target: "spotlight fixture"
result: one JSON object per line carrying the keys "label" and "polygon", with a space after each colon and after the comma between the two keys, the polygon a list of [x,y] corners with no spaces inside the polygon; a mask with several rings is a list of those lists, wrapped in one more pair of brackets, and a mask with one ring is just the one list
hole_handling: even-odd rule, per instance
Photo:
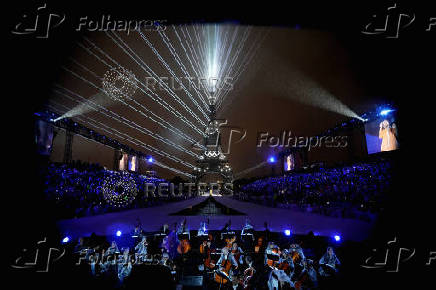
{"label": "spotlight fixture", "polygon": [[268,162],[271,163],[275,163],[276,162],[276,158],[273,156],[272,156],[268,158]]}

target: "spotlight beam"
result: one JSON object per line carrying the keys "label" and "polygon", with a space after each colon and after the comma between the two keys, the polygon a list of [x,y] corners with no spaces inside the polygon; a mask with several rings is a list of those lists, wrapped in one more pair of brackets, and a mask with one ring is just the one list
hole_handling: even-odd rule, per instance
{"label": "spotlight beam", "polygon": [[159,35],[160,35],[163,41],[167,46],[169,50],[185,75],[194,89],[198,97],[203,104],[206,109],[208,109],[208,105],[205,98],[198,89],[196,85],[192,82],[192,78],[188,72],[187,71],[185,66],[181,60],[179,56],[172,45],[170,40],[163,31],[159,31]]}
{"label": "spotlight beam", "polygon": [[[87,106],[93,110],[99,112],[107,117],[112,119],[129,127],[139,131],[140,133],[145,134],[157,140],[175,148],[180,151],[182,151],[191,156],[196,158],[200,156],[186,149],[180,145],[176,144],[170,140],[158,134],[151,131],[144,127],[140,126],[134,122],[123,118],[129,122],[126,122],[121,120],[122,117],[114,117],[92,106],[89,102],[83,103],[57,90],[54,90],[56,93],[82,105],[82,104]],[[118,116],[117,114],[107,108],[106,111]],[[97,107],[105,108],[99,105]],[[92,104],[97,105],[96,103],[92,102]]]}
{"label": "spotlight beam", "polygon": [[[136,109],[136,108],[120,99],[117,100],[131,109],[139,113],[150,120],[158,124],[162,127],[174,133],[175,134],[192,142],[193,139],[189,137],[181,131],[160,117],[150,110],[144,107],[145,110],[153,115],[153,117],[148,116],[147,114],[140,110]],[[74,72],[65,67],[61,67],[65,70],[69,72],[73,75],[87,83],[98,90],[104,93],[103,89],[97,86],[93,83]],[[132,100],[131,98],[125,95],[124,95],[127,99]],[[141,104],[138,105],[142,106]],[[152,118],[155,117],[156,119]]]}
{"label": "spotlight beam", "polygon": [[[195,60],[190,58],[187,50],[183,44],[183,42],[177,31],[175,26],[173,24],[173,29],[175,34],[179,41],[180,45],[184,51],[185,52],[185,56],[188,60],[191,66],[192,70],[195,74],[197,78],[198,79],[200,80],[201,79],[200,75],[204,75],[200,68],[195,68],[193,61],[195,62]],[[209,93],[207,88],[205,86],[204,82],[200,82],[200,84],[203,88],[207,95]],[[209,112],[209,108],[207,108],[208,110]],[[200,72],[197,71],[200,70]],[[192,53],[191,56],[192,58]]]}
{"label": "spotlight beam", "polygon": [[[162,81],[159,77],[130,47],[114,32],[113,33],[117,38],[126,48],[120,45],[120,43],[116,40],[108,33],[106,31],[106,35],[131,58],[151,77],[161,86],[165,89],[167,93],[189,113],[203,126],[207,125],[183,102],[183,101],[166,83]],[[141,63],[141,64],[125,49],[127,48]],[[147,89],[149,89],[145,85],[141,82],[142,85]]]}
{"label": "spotlight beam", "polygon": [[[149,151],[157,154],[165,158],[167,158],[177,163],[179,163],[192,169],[196,167],[195,166],[176,157],[170,154],[156,148],[150,145],[145,143],[138,139],[130,136],[124,133],[117,131],[117,130],[107,126],[100,122],[96,121],[89,117],[76,117],[77,120],[84,124],[87,124],[93,127],[108,133],[122,139],[122,140],[126,140],[131,143],[135,145],[143,148]],[[104,126],[109,129],[103,128],[97,125],[92,123],[92,121],[98,122]],[[68,110],[69,108],[61,104],[51,101],[52,103],[62,107],[64,107]],[[174,168],[173,169],[177,170],[177,173],[184,172]],[[47,105],[59,111],[61,111],[50,105]],[[167,166],[165,167],[169,169],[173,167]],[[85,118],[91,120],[91,122],[84,119]],[[111,132],[111,130],[116,132]]]}
{"label": "spotlight beam", "polygon": [[[161,98],[156,94],[150,90],[139,80],[135,78],[137,82],[146,88],[150,92],[156,96],[159,101],[163,103],[163,105],[158,102],[162,107],[174,114],[185,123],[192,128],[198,133],[204,137],[204,132],[195,126],[184,116],[178,111],[167,103]],[[122,47],[117,43],[116,44],[122,49],[146,72],[158,82],[160,82],[166,85],[148,66],[147,67],[150,71],[150,72],[145,69]],[[116,66],[122,67],[122,66],[101,49],[97,46],[91,41],[85,38],[88,42],[92,44],[98,51],[104,55],[113,62]],[[195,117],[195,115],[177,96],[173,91],[173,97],[175,96],[179,102],[187,111],[191,113],[191,115]],[[114,67],[101,60],[101,59],[88,49],[82,46],[80,47],[84,48],[89,53],[93,55],[98,59],[108,66],[109,68],[113,69]],[[146,92],[140,87],[138,87],[142,92],[153,100],[157,102],[150,94]],[[197,117],[197,120],[204,126],[206,125]],[[146,64],[139,58],[143,64]],[[170,91],[166,91],[171,95]],[[113,41],[115,41],[112,37]]]}
{"label": "spotlight beam", "polygon": [[160,62],[164,65],[167,70],[174,78],[179,84],[188,97],[190,98],[197,108],[203,115],[206,119],[208,121],[209,121],[209,117],[206,112],[205,112],[187,89],[175,74],[156,49],[154,47],[151,43],[145,36],[142,32],[138,31],[137,30],[138,33],[144,41],[158,58]]}

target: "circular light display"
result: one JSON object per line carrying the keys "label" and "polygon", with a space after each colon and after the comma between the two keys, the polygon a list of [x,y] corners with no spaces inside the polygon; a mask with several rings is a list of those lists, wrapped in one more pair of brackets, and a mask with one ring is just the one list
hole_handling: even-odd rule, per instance
{"label": "circular light display", "polygon": [[128,205],[136,198],[137,192],[137,187],[134,179],[125,173],[118,173],[108,177],[104,180],[101,188],[102,190],[103,196],[106,202],[115,207],[124,207]]}
{"label": "circular light display", "polygon": [[133,73],[121,67],[109,70],[105,74],[102,83],[103,89],[109,97],[114,98],[112,99],[119,100],[125,98],[125,96],[132,97],[137,89],[137,84],[135,76]]}

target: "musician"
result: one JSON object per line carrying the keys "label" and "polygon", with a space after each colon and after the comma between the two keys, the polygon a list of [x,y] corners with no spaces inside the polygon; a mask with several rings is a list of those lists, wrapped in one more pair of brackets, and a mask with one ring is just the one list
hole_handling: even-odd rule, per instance
{"label": "musician", "polygon": [[186,219],[184,219],[180,224],[177,230],[177,234],[179,234],[177,235],[189,232],[189,228],[186,225]]}
{"label": "musician", "polygon": [[74,249],[74,253],[79,253],[83,250],[87,248],[84,245],[84,241],[83,237],[80,237],[78,240],[78,242]]}
{"label": "musician", "polygon": [[[249,246],[250,243],[254,241],[253,228],[253,227],[248,219],[246,219],[246,222],[241,232],[241,236],[243,240],[245,246]],[[250,238],[251,236],[251,240]],[[249,239],[246,239],[247,238]]]}
{"label": "musician", "polygon": [[225,248],[222,248],[222,252],[220,258],[217,263],[217,265],[220,265],[220,268],[224,262],[224,261],[229,260],[236,270],[238,267],[238,263],[235,258],[233,254],[231,252],[227,247],[223,247]]}
{"label": "musician", "polygon": [[317,276],[317,272],[314,267],[313,262],[313,260],[309,259],[307,259],[307,263],[305,260],[304,264],[308,275],[308,278],[305,289],[306,288],[310,288],[309,289],[315,288],[315,290],[318,286]]}
{"label": "musician", "polygon": [[232,246],[232,251],[231,251],[237,261],[242,265],[243,263],[243,257],[244,251],[240,248],[236,242],[234,242]]}
{"label": "musician", "polygon": [[164,224],[161,228],[160,230],[161,234],[166,235],[168,235],[170,231],[169,229],[169,225],[168,224]]}
{"label": "musician", "polygon": [[[319,274],[322,276],[326,277],[330,276],[336,272],[337,271],[336,266],[340,265],[340,261],[339,260],[335,254],[332,247],[328,247],[326,252],[322,257],[319,262],[320,267],[319,268]],[[328,269],[332,269],[332,271],[326,271],[323,267],[322,265],[327,265]]]}
{"label": "musician", "polygon": [[95,253],[95,255],[90,255],[89,258],[90,266],[91,270],[91,274],[94,276],[98,275],[99,273],[100,268],[99,265],[100,261],[99,257],[99,253]]}
{"label": "musician", "polygon": [[129,252],[129,248],[125,248],[123,254],[119,259],[118,264],[118,277],[120,282],[122,283],[125,278],[130,275],[132,268],[132,264],[130,258]]}
{"label": "musician", "polygon": [[[279,263],[280,257],[280,250],[278,246],[273,242],[269,242],[267,247],[265,251],[265,264],[267,264],[270,266],[274,266]],[[277,257],[277,259],[273,261],[274,260],[270,260],[268,256],[273,256]]]}
{"label": "musician", "polygon": [[140,227],[139,225],[136,225],[133,231],[131,236],[133,237],[131,238],[142,238],[143,232],[143,231]]}
{"label": "musician", "polygon": [[120,252],[117,245],[115,241],[112,241],[111,245],[107,250],[105,254],[106,256],[110,255],[114,255],[115,254],[120,253]]}
{"label": "musician", "polygon": [[293,254],[297,253],[300,260],[302,261],[306,259],[302,248],[299,244],[291,244],[290,247],[289,251],[291,255],[295,255]]}
{"label": "musician", "polygon": [[294,263],[292,258],[288,249],[284,249],[281,254],[280,261],[279,259],[280,264],[279,268],[282,269],[291,277],[294,270]]}
{"label": "musician", "polygon": [[135,249],[137,254],[140,258],[141,261],[144,261],[146,258],[147,254],[147,250],[148,244],[146,236],[143,236],[141,242],[136,245]]}
{"label": "musician", "polygon": [[242,230],[241,235],[247,234],[246,233],[246,232],[251,231],[253,230],[253,226],[250,223],[249,219],[246,219],[246,222]]}
{"label": "musician", "polygon": [[159,264],[167,267],[171,269],[172,269],[171,262],[169,258],[169,254],[167,253],[163,253],[162,256],[161,261],[160,259]]}
{"label": "musician", "polygon": [[198,231],[197,236],[207,236],[208,234],[207,227],[206,229],[206,224],[205,222],[201,222],[200,227]]}

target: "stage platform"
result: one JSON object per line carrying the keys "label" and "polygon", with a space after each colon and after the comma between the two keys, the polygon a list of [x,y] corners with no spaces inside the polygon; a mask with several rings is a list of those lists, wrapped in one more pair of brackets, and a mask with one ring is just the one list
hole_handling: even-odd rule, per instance
{"label": "stage platform", "polygon": [[281,232],[288,228],[295,234],[306,234],[311,231],[320,236],[327,236],[340,235],[343,240],[361,241],[366,239],[369,235],[373,224],[361,220],[330,217],[312,213],[299,212],[288,209],[273,208],[246,202],[237,201],[229,197],[213,197],[217,202],[227,207],[242,213],[242,215],[216,215],[212,216],[192,215],[173,215],[176,213],[192,207],[205,200],[209,197],[200,196],[188,200],[170,203],[165,205],[147,208],[130,210],[114,213],[59,221],[58,225],[63,234],[76,238],[83,236],[90,236],[93,232],[98,235],[111,236],[118,230],[126,234],[132,231],[138,218],[144,231],[157,231],[165,223],[169,224],[170,229],[174,229],[174,223],[179,223],[186,217],[189,230],[197,230],[201,222],[209,218],[209,230],[221,230],[230,218],[232,229],[241,230],[248,216],[255,230],[264,230],[264,225],[266,221],[271,232]]}

